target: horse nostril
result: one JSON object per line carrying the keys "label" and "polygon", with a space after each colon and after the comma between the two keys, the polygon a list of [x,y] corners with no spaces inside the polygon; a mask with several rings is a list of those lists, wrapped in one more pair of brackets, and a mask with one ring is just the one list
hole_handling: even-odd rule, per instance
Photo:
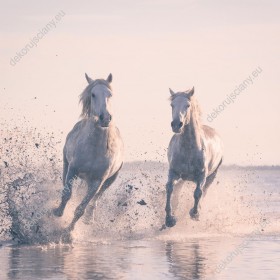
{"label": "horse nostril", "polygon": [[103,121],[104,117],[102,113],[99,118],[100,118],[101,121]]}
{"label": "horse nostril", "polygon": [[174,128],[181,128],[183,126],[183,122],[173,121],[171,123],[171,127]]}
{"label": "horse nostril", "polygon": [[109,121],[113,120],[112,119],[112,116],[110,114],[109,116]]}

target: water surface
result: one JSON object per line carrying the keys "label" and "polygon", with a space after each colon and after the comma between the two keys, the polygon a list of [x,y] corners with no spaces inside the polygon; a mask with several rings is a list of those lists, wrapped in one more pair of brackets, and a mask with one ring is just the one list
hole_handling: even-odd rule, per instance
{"label": "water surface", "polygon": [[61,280],[68,279],[167,279],[279,279],[280,249],[280,239],[275,237],[259,237],[250,241],[240,254],[233,255],[232,252],[243,242],[244,238],[223,238],[219,237],[195,239],[191,239],[183,241],[141,240],[127,241],[118,241],[110,243],[83,243],[68,245],[24,246],[10,246],[1,248],[0,260],[1,266],[0,279],[5,280],[18,279],[22,280],[53,279]]}

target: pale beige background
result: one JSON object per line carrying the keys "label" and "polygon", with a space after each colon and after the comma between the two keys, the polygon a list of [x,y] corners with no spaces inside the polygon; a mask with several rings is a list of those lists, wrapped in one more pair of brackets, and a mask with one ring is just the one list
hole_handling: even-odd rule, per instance
{"label": "pale beige background", "polygon": [[[0,19],[1,32],[0,53],[0,69],[1,83],[0,94],[1,106],[0,116],[2,121],[8,121],[12,124],[23,118],[32,119],[31,124],[43,129],[68,132],[79,118],[78,96],[86,85],[84,71],[94,77],[107,77],[109,72],[113,72],[114,102],[114,116],[124,138],[126,146],[126,160],[142,160],[146,159],[166,161],[165,150],[172,134],[170,128],[171,112],[168,100],[168,86],[175,91],[186,89],[194,85],[204,114],[204,122],[216,128],[224,139],[225,147],[225,162],[240,164],[280,164],[279,97],[280,38],[279,1],[216,1],[151,0],[137,1],[120,0],[114,1],[17,1],[7,2],[1,0]],[[248,88],[211,123],[207,122],[207,115],[216,107],[241,83],[258,67],[261,67],[263,71]],[[33,36],[58,14],[61,9],[66,14],[52,30],[14,66],[10,66],[10,59],[27,44]]]}

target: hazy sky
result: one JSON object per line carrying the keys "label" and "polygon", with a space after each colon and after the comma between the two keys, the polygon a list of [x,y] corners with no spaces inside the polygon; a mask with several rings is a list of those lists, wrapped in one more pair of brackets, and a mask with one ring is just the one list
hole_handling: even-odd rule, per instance
{"label": "hazy sky", "polygon": [[[280,66],[280,1],[243,1],[239,0],[219,1],[188,0],[100,1],[1,1],[0,16],[1,36],[0,70],[1,78],[0,101],[0,117],[12,124],[26,117],[34,126],[51,131],[62,130],[66,134],[78,120],[81,109],[78,104],[78,96],[86,86],[85,71],[93,78],[106,78],[109,73],[113,73],[113,87],[115,95],[113,100],[114,116],[124,138],[126,149],[126,160],[142,160],[146,159],[166,161],[166,149],[172,134],[170,125],[171,119],[171,110],[168,100],[170,87],[175,91],[181,91],[195,86],[195,94],[202,107],[204,123],[215,127],[224,140],[225,150],[225,163],[248,164],[280,164],[280,118],[279,114],[280,96],[279,72]],[[212,122],[208,115],[220,106],[234,90],[239,90],[240,94],[234,103],[227,105]],[[40,36],[36,47],[31,48],[15,62],[10,61],[36,36]],[[256,68],[261,70],[257,77],[249,82]],[[240,91],[240,86],[247,78],[246,88]],[[43,29],[48,25],[48,32],[42,36]],[[66,14],[58,20],[54,18],[59,14]],[[55,19],[55,28],[51,23]]]}

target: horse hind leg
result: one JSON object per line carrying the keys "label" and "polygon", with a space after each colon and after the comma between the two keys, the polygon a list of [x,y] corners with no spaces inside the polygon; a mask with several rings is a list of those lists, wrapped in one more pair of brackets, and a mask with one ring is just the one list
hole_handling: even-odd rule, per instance
{"label": "horse hind leg", "polygon": [[63,152],[63,179],[62,177],[63,181],[63,186],[65,186],[67,173],[68,173],[69,164],[67,159],[66,157],[66,153],[64,149]]}
{"label": "horse hind leg", "polygon": [[[70,166],[69,164],[67,174],[64,179],[64,187],[62,193],[61,202],[58,208],[56,208],[53,210],[53,214],[58,217],[60,217],[62,216],[67,203],[71,197],[72,193],[72,189],[73,183],[77,176],[75,169]],[[64,166],[65,167],[66,167],[65,163]],[[64,172],[66,171],[65,169]]]}
{"label": "horse hind leg", "polygon": [[208,189],[213,182],[216,177],[217,171],[218,171],[216,168],[216,171],[206,178],[206,182],[203,188],[203,198],[206,194]]}
{"label": "horse hind leg", "polygon": [[222,160],[221,160],[218,166],[214,172],[209,176],[206,178],[206,182],[203,189],[203,198],[206,194],[208,189],[213,182],[216,177],[216,176],[218,172],[218,170],[222,162]]}
{"label": "horse hind leg", "polygon": [[93,216],[94,210],[96,209],[97,205],[97,200],[101,197],[104,192],[116,179],[118,175],[119,171],[118,170],[115,174],[106,180],[98,192],[95,196],[89,203],[90,204],[86,207],[85,214],[83,220],[86,224],[89,224]]}

